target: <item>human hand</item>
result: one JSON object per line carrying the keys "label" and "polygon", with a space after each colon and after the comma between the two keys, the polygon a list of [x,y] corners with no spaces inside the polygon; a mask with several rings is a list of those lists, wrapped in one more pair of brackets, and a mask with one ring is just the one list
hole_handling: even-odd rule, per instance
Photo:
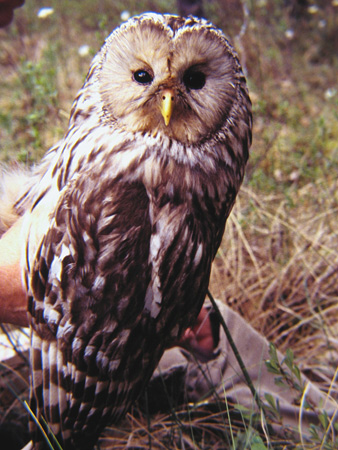
{"label": "human hand", "polygon": [[212,328],[212,325],[210,315],[210,310],[204,307],[203,306],[193,327],[187,329],[180,340],[177,345],[187,349],[196,355],[200,360],[206,361],[215,357],[214,351],[217,345]]}

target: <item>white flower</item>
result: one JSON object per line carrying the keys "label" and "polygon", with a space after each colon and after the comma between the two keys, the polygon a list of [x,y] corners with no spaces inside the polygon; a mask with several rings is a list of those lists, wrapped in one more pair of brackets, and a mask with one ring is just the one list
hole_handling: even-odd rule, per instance
{"label": "white flower", "polygon": [[319,11],[319,7],[316,5],[312,5],[308,7],[308,12],[311,14],[317,14]]}
{"label": "white flower", "polygon": [[130,12],[126,10],[125,10],[121,12],[120,17],[122,21],[127,21],[130,17]]}
{"label": "white flower", "polygon": [[46,7],[42,8],[38,11],[37,16],[39,18],[44,19],[53,14],[54,13],[54,9],[51,7]]}
{"label": "white flower", "polygon": [[300,174],[298,170],[295,170],[291,172],[289,176],[289,180],[295,182],[293,181],[298,181],[298,180],[300,176]]}
{"label": "white flower", "polygon": [[84,57],[88,55],[90,50],[90,46],[86,44],[83,45],[78,48],[78,54],[82,57]]}
{"label": "white flower", "polygon": [[322,29],[326,27],[327,23],[326,20],[323,19],[318,22],[318,27]]}
{"label": "white flower", "polygon": [[294,30],[290,29],[289,29],[285,31],[285,34],[286,38],[291,40],[292,39],[293,39],[295,32],[294,34]]}
{"label": "white flower", "polygon": [[333,88],[329,88],[325,91],[324,95],[325,99],[329,100],[330,99],[337,95],[337,89]]}
{"label": "white flower", "polygon": [[274,176],[276,181],[278,182],[282,182],[283,180],[283,174],[281,170],[280,169],[276,169],[274,172]]}

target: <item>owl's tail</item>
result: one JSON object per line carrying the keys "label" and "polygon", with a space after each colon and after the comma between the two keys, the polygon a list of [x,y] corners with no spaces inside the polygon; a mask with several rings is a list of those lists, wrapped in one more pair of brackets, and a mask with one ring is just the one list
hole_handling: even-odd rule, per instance
{"label": "owl's tail", "polygon": [[0,166],[0,236],[8,230],[16,221],[20,216],[15,206],[17,202],[26,191],[30,181],[32,178],[32,174],[31,170],[22,167],[18,167],[14,169],[7,169]]}

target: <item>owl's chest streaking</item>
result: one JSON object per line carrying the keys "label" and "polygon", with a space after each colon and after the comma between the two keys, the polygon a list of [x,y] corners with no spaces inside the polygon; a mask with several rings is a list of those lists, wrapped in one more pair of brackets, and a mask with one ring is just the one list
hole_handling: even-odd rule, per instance
{"label": "owl's chest streaking", "polygon": [[[46,417],[54,433],[58,436],[62,428],[72,429],[72,441],[82,448],[96,436],[89,425],[94,416],[103,425],[111,420],[120,418],[139,394],[149,379],[165,348],[171,344],[196,317],[203,302],[208,284],[211,263],[220,242],[227,214],[234,200],[234,192],[221,177],[211,181],[201,168],[193,169],[170,159],[155,160],[153,151],[146,149],[140,153],[110,154],[93,158],[89,169],[86,164],[76,165],[60,193],[56,207],[29,271],[29,307],[32,329],[32,394],[37,400],[37,411]],[[50,364],[50,354],[56,355],[57,366]],[[41,386],[41,372],[43,381],[49,375],[51,382]],[[49,400],[43,393],[49,391]],[[99,404],[98,397],[105,399]],[[128,170],[124,169],[128,160]]]}
{"label": "owl's chest streaking", "polygon": [[[91,170],[79,171],[63,190],[52,221],[39,249],[32,275],[31,288],[37,309],[41,306],[42,318],[55,333],[59,321],[67,319],[73,329],[89,321],[93,325],[101,327],[109,322],[109,328],[134,327],[136,321],[148,321],[146,335],[152,329],[166,346],[170,339],[175,339],[196,315],[204,295],[212,261],[224,227],[226,212],[233,200],[227,196],[221,201],[218,193],[214,199],[215,186],[198,172],[187,174],[187,167],[168,163],[156,166],[146,155],[141,161],[135,175],[117,173],[109,177],[109,165],[104,164],[105,176],[102,175],[102,162],[92,165]],[[116,165],[116,159],[112,158],[111,163]]]}

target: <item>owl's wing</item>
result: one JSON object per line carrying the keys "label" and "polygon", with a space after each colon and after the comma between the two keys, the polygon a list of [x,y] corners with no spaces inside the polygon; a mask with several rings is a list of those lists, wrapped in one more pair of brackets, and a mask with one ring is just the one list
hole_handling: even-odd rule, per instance
{"label": "owl's wing", "polygon": [[[54,217],[37,251],[34,264],[29,275],[29,309],[32,333],[31,342],[31,406],[40,420],[42,415],[64,449],[81,448],[92,448],[100,432],[111,418],[116,419],[123,415],[132,400],[130,392],[143,385],[142,352],[138,352],[140,317],[144,304],[146,289],[151,277],[148,259],[151,229],[149,219],[148,205],[149,201],[143,185],[131,184],[126,187],[119,184],[105,186],[88,177],[83,177],[65,190],[57,206]],[[31,429],[34,434],[36,426],[32,421]],[[43,448],[43,443],[37,444],[37,448]],[[41,436],[34,439],[41,442]]]}

